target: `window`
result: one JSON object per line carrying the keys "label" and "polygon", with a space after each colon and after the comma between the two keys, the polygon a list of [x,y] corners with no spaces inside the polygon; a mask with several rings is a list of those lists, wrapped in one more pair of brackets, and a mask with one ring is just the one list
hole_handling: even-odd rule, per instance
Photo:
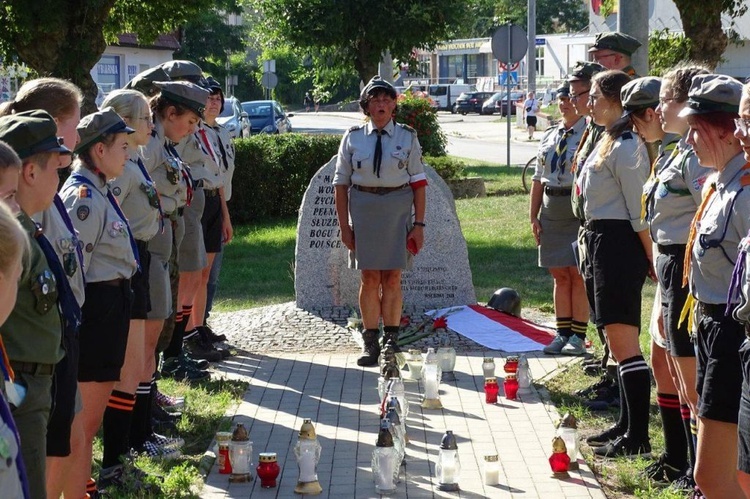
{"label": "window", "polygon": [[536,71],[537,75],[544,75],[545,47],[543,46],[536,46]]}
{"label": "window", "polygon": [[120,79],[120,56],[108,55],[103,55],[97,64],[97,82],[101,87],[105,93],[121,88]]}

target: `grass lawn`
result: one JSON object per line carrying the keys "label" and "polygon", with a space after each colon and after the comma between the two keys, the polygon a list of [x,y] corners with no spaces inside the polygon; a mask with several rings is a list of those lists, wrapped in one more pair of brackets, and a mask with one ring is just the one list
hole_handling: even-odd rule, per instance
{"label": "grass lawn", "polygon": [[[484,198],[457,200],[456,207],[466,241],[477,299],[485,303],[495,290],[501,287],[513,287],[521,294],[524,308],[531,308],[553,316],[552,279],[546,271],[537,267],[537,252],[528,223],[528,196],[522,189],[521,168],[500,166],[465,159],[466,175],[484,177],[488,196]],[[226,311],[294,300],[293,269],[296,219],[286,219],[236,228],[235,240],[226,248],[217,308]],[[680,497],[672,492],[653,488],[638,472],[648,463],[644,461],[613,460],[604,464],[594,461],[589,448],[582,450],[592,468],[596,470],[609,497],[635,497],[669,499]],[[590,433],[611,425],[616,414],[591,413],[580,405],[578,399],[569,394],[594,382],[576,365],[549,382],[546,387],[561,413],[571,410],[578,419],[582,433]],[[658,455],[664,447],[655,403],[652,407],[651,437],[654,455]],[[649,282],[644,286],[642,323],[648,325],[654,296],[654,285]],[[647,359],[651,338],[644,332],[641,336],[642,348]],[[602,348],[591,327],[589,336],[597,349]]]}

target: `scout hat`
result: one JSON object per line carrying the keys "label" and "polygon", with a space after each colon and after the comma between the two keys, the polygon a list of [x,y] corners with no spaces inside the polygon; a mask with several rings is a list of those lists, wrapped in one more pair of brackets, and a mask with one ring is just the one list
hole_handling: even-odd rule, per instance
{"label": "scout hat", "polygon": [[196,64],[190,61],[184,60],[175,60],[171,61],[167,61],[160,66],[167,74],[171,80],[185,80],[200,85],[205,86],[205,79],[201,68]]}
{"label": "scout hat", "polygon": [[661,86],[661,79],[654,77],[643,77],[629,82],[622,87],[620,95],[623,108],[622,118],[629,116],[632,112],[648,108],[655,108],[659,102],[659,94]]}
{"label": "scout hat", "polygon": [[738,113],[742,90],[742,83],[735,79],[725,75],[711,74],[693,76],[688,94],[687,104],[678,116],[683,117],[691,115],[718,112]]}
{"label": "scout hat", "polygon": [[561,86],[556,89],[556,94],[558,98],[561,97],[570,97],[570,87],[569,82],[565,81],[561,84]]}
{"label": "scout hat", "polygon": [[81,119],[77,129],[81,139],[75,150],[76,154],[87,149],[97,142],[101,141],[105,135],[124,133],[132,134],[135,130],[127,126],[120,116],[110,106],[100,111],[88,115]]}
{"label": "scout hat", "polygon": [[71,155],[72,151],[63,145],[63,139],[57,136],[57,125],[50,114],[42,110],[32,110],[8,115],[0,118],[0,139],[8,143],[15,151],[22,160],[38,153],[55,152]]}
{"label": "scout hat", "polygon": [[631,56],[642,44],[636,39],[629,35],[617,31],[613,32],[608,32],[598,33],[593,46],[587,52],[594,52],[606,49],[626,55]]}
{"label": "scout hat", "polygon": [[570,71],[568,77],[568,81],[590,81],[595,74],[605,70],[603,66],[595,62],[583,61],[578,61],[574,67]]}
{"label": "scout hat", "polygon": [[218,81],[211,76],[206,78],[206,89],[212,94],[219,93],[222,100],[221,111],[219,112],[223,112],[224,108],[225,99],[223,91]]}
{"label": "scout hat", "polygon": [[360,105],[363,110],[366,110],[368,97],[378,89],[383,89],[391,98],[395,99],[397,96],[397,92],[394,86],[377,75],[371,79],[363,89],[360,96]]}
{"label": "scout hat", "polygon": [[144,71],[135,76],[132,80],[125,85],[125,89],[131,89],[139,91],[148,97],[155,95],[159,92],[159,88],[154,85],[155,82],[160,81],[169,81],[170,78],[163,68],[159,66]]}
{"label": "scout hat", "polygon": [[184,81],[173,81],[169,82],[155,82],[155,85],[160,88],[162,97],[174,103],[186,106],[197,114],[202,118],[207,100],[210,94],[208,90],[190,82]]}

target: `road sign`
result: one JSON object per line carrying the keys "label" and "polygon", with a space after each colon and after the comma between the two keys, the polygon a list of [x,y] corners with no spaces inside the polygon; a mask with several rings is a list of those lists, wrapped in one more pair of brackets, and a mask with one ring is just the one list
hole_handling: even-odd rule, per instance
{"label": "road sign", "polygon": [[271,59],[273,60],[269,60],[263,61],[263,70],[264,72],[268,72],[275,73],[276,66],[276,62],[275,59]]}
{"label": "road sign", "polygon": [[[509,82],[512,86],[518,84],[518,73],[519,72],[515,71],[507,72],[508,71],[498,74],[498,85],[506,86]],[[510,81],[507,80],[510,78]]]}
{"label": "road sign", "polygon": [[528,46],[528,41],[527,34],[521,26],[511,24],[507,24],[499,27],[493,35],[491,42],[493,56],[501,63],[509,64],[520,61],[525,57]]}
{"label": "road sign", "polygon": [[273,89],[278,83],[278,78],[275,73],[269,72],[268,71],[263,73],[261,80],[262,86],[268,89]]}

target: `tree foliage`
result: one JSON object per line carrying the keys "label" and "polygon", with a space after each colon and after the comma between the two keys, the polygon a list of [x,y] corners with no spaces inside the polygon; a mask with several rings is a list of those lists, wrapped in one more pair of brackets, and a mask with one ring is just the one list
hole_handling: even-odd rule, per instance
{"label": "tree foliage", "polygon": [[[509,22],[526,27],[527,23],[527,0],[472,0],[470,4],[472,15],[462,32],[463,37],[469,38],[490,36],[496,27]],[[536,5],[536,32],[543,34],[575,32],[585,29],[588,24],[588,13],[584,3],[579,0],[537,0]]]}
{"label": "tree foliage", "polygon": [[383,0],[379,2],[328,0],[258,0],[254,3],[259,12],[260,29],[266,36],[267,43],[287,42],[300,51],[306,51],[311,55],[324,54],[332,62],[331,66],[354,67],[362,81],[367,81],[376,73],[383,53],[389,50],[394,59],[407,60],[414,48],[431,48],[441,41],[452,38],[470,13],[463,3],[452,0]]}
{"label": "tree foliage", "polygon": [[682,34],[671,33],[667,28],[663,30],[652,32],[649,37],[649,57],[650,75],[655,76],[661,76],[680,62],[690,60],[690,53],[691,41]]}

